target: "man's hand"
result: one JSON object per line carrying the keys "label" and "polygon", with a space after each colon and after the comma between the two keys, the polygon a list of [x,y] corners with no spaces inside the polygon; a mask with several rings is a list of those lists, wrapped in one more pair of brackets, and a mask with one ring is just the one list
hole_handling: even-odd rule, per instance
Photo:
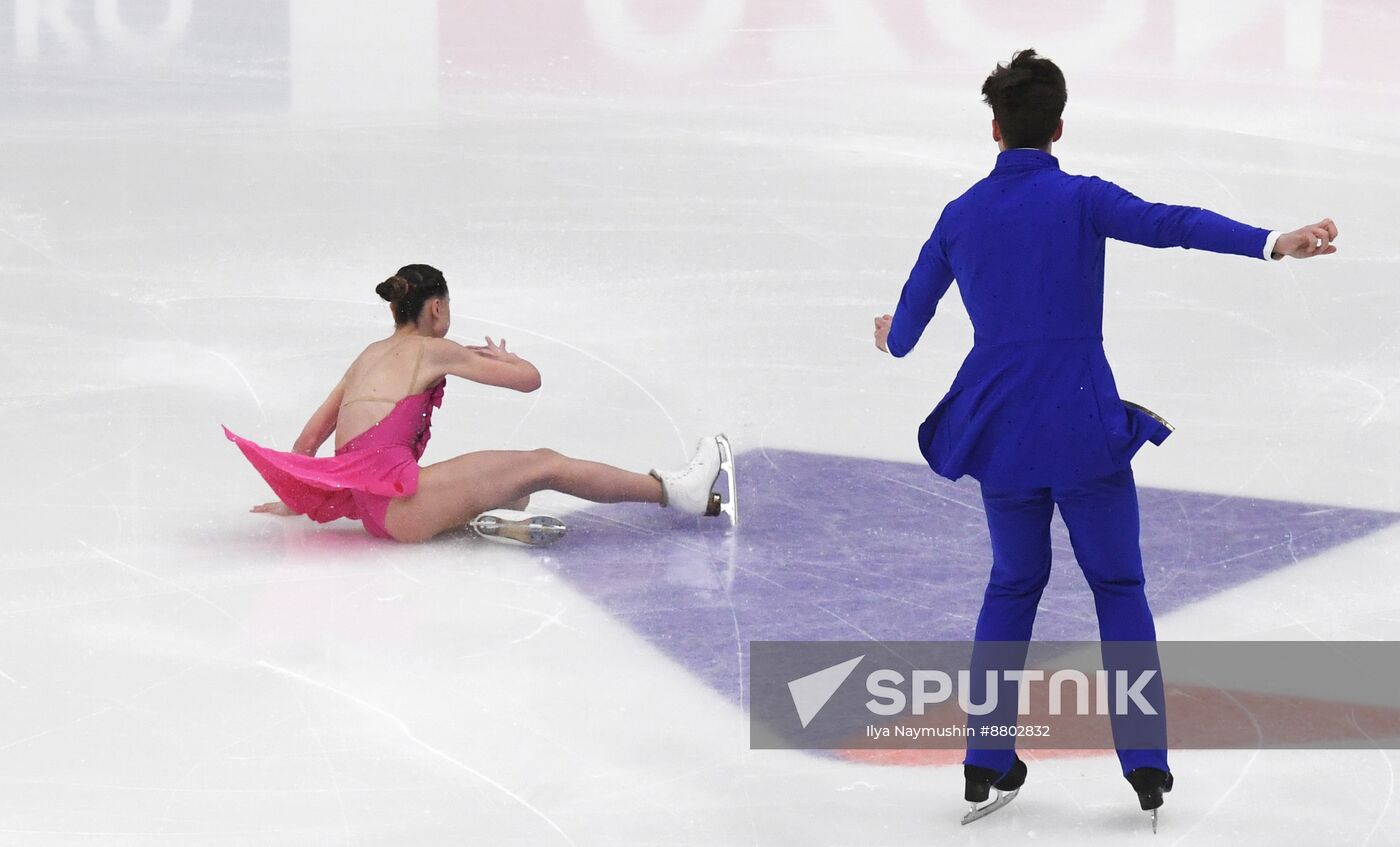
{"label": "man's hand", "polygon": [[1331,243],[1338,238],[1338,228],[1331,219],[1324,219],[1318,223],[1279,235],[1271,258],[1280,259],[1286,256],[1299,259],[1335,253],[1338,249]]}
{"label": "man's hand", "polygon": [[876,347],[881,351],[888,353],[887,341],[892,322],[892,316],[888,314],[874,318],[874,338]]}

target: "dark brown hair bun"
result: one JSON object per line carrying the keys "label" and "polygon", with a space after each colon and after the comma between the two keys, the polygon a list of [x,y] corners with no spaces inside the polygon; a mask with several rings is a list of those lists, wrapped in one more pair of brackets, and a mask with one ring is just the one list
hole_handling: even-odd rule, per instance
{"label": "dark brown hair bun", "polygon": [[401,276],[396,275],[380,283],[375,289],[377,294],[383,299],[391,303],[395,303],[406,297],[410,290],[410,283]]}
{"label": "dark brown hair bun", "polygon": [[412,264],[401,267],[396,274],[378,285],[375,292],[391,304],[396,326],[416,323],[426,303],[436,298],[445,298],[449,295],[447,283],[441,271],[431,266],[423,264]]}

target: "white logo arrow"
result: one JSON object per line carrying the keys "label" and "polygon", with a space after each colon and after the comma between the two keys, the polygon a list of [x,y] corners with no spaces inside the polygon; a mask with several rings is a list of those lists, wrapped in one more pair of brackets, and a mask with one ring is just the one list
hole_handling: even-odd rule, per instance
{"label": "white logo arrow", "polygon": [[788,687],[804,730],[825,705],[864,657],[863,655],[788,682]]}

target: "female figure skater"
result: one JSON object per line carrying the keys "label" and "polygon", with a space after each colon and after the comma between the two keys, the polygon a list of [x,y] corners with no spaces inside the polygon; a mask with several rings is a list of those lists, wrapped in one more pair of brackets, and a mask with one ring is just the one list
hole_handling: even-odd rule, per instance
{"label": "female figure skater", "polygon": [[[991,540],[993,566],[976,626],[973,661],[999,651],[1007,669],[1020,670],[1051,565],[1050,525],[1056,506],[1067,526],[1075,555],[1094,595],[1106,668],[1126,656],[1144,664],[1156,662],[1154,621],[1145,596],[1136,492],[1130,460],[1147,441],[1160,445],[1172,428],[1152,412],[1121,399],[1104,352],[1102,331],[1106,238],[1160,248],[1176,246],[1259,259],[1308,258],[1335,253],[1338,230],[1330,218],[1289,232],[1274,232],[1235,221],[1201,208],[1148,203],[1106,180],[1063,173],[1050,150],[1061,138],[1067,93],[1064,75],[1053,62],[1026,49],[988,76],[981,91],[993,111],[990,136],[1000,149],[993,172],[947,205],[915,262],[894,314],[875,318],[874,342],[880,350],[902,358],[915,346],[955,277],[975,331],[973,346],[949,390],[919,429],[920,448],[933,471],[954,481],[965,474],[979,479]],[[1167,763],[1165,720],[1115,721],[1113,726],[1122,772],[1154,819],[1174,781]],[[985,740],[970,736],[965,766],[965,800],[980,804],[997,788],[997,801],[971,809],[964,824],[1003,806],[1021,786],[1028,770],[1014,752],[1014,733]],[[1007,713],[989,716],[998,727],[1015,726],[1015,683],[1010,684]],[[1160,672],[1145,693],[1161,704]]]}
{"label": "female figure skater", "polygon": [[[736,517],[736,488],[732,453],[724,435],[702,438],[691,463],[678,472],[642,474],[565,456],[552,450],[474,452],[421,468],[417,465],[429,438],[432,410],[440,405],[448,375],[523,392],[537,391],[542,382],[536,367],[488,337],[486,346],[464,346],[446,339],[451,320],[449,291],[443,273],[425,264],[405,266],[375,289],[390,304],[396,330],[387,338],[374,342],[359,355],[307,423],[290,453],[268,449],[223,429],[273,489],[280,500],[253,507],[252,512],[286,515],[303,514],[320,523],[343,517],[360,520],[371,535],[413,543],[468,524],[481,535],[533,544],[549,544],[563,534],[564,525],[555,518],[539,517],[516,520],[482,513],[496,509],[524,510],[531,494],[548,488],[595,502],[648,502],[699,515]],[[316,458],[316,451],[334,433],[336,440],[335,456]],[[728,503],[713,490],[722,469],[728,475]]]}

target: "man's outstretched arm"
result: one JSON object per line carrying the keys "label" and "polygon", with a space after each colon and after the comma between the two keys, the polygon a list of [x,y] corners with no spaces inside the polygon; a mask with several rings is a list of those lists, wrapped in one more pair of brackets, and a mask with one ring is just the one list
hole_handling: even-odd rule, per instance
{"label": "man's outstretched arm", "polygon": [[1329,219],[1289,232],[1271,231],[1248,225],[1203,208],[1147,202],[1111,182],[1091,177],[1088,210],[1095,232],[1105,237],[1153,247],[1177,247],[1276,260],[1287,256],[1302,258],[1333,253],[1337,250],[1331,243],[1337,236],[1336,225]]}

